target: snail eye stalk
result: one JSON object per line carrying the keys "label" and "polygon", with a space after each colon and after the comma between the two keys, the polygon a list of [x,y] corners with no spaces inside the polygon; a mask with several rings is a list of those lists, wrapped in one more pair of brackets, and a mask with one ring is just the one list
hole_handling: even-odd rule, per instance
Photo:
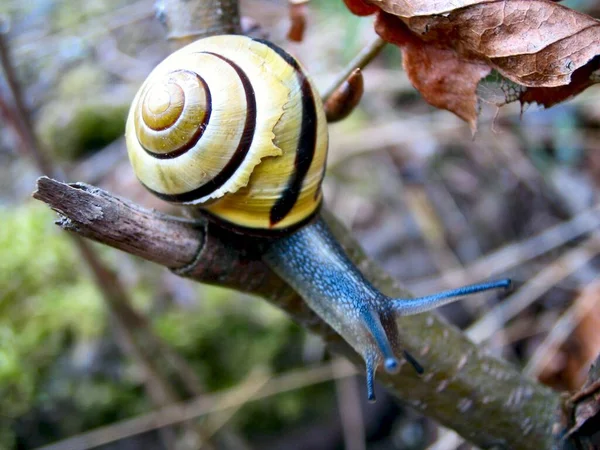
{"label": "snail eye stalk", "polygon": [[477,293],[483,292],[496,289],[508,289],[511,285],[511,279],[502,279],[502,280],[465,286],[456,289],[440,292],[432,295],[414,298],[398,298],[392,300],[392,310],[400,315],[412,315],[422,313],[456,301],[463,297]]}

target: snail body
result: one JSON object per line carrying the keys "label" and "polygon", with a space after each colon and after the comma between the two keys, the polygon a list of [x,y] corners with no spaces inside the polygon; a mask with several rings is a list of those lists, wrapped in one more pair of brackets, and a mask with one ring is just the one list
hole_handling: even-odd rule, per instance
{"label": "snail body", "polygon": [[[349,260],[318,214],[322,200],[321,185],[325,170],[328,141],[326,117],[318,92],[300,64],[282,49],[269,42],[236,35],[225,35],[201,39],[170,55],[152,71],[134,98],[126,126],[126,138],[129,157],[137,178],[153,193],[166,201],[198,207],[213,221],[243,234],[271,237],[262,255],[264,262],[301,295],[310,308],[342,336],[366,361],[368,399],[374,399],[373,381],[376,368],[382,363],[386,371],[395,372],[399,366],[396,355],[401,349],[394,320],[397,315],[417,314],[456,300],[460,296],[510,285],[508,280],[470,286],[425,297],[409,299],[391,299],[375,289]],[[421,366],[404,350],[404,357],[420,372]]]}

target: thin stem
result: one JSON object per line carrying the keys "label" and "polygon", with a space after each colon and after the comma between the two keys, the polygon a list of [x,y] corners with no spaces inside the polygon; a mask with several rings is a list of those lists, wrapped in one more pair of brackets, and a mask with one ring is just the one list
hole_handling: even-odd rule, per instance
{"label": "thin stem", "polygon": [[[477,279],[489,277],[506,272],[535,258],[541,256],[599,228],[600,224],[600,205],[594,205],[570,219],[548,228],[534,236],[524,240],[508,244],[493,252],[481,257],[463,268],[456,269],[445,272],[443,278],[449,284],[457,285],[471,282]],[[425,278],[411,286],[418,291],[427,287],[431,289],[442,289],[440,278],[437,274],[435,277]]]}
{"label": "thin stem", "polygon": [[544,340],[537,348],[525,367],[523,372],[529,376],[537,378],[555,356],[561,345],[565,342],[586,316],[592,312],[594,308],[600,306],[599,294],[600,292],[600,282],[596,281],[585,288],[570,307],[562,314]]}
{"label": "thin stem", "polygon": [[491,338],[494,333],[503,328],[506,323],[532,304],[537,299],[555,285],[570,275],[588,264],[590,260],[600,253],[600,247],[595,233],[576,247],[566,252],[541,270],[524,284],[520,287],[519,291],[513,294],[490,310],[467,329],[466,333],[468,337],[476,342],[482,342]]}
{"label": "thin stem", "polygon": [[322,95],[323,102],[326,102],[335,91],[341,86],[354,70],[358,68],[362,70],[378,55],[385,46],[388,43],[382,39],[377,37],[360,51],[347,65],[338,75],[337,77],[331,85]]}
{"label": "thin stem", "polygon": [[[107,444],[149,431],[176,424],[201,416],[216,413],[251,402],[271,397],[278,394],[329,381],[355,375],[356,371],[352,366],[344,365],[339,362],[334,362],[329,364],[310,368],[291,371],[274,378],[258,375],[247,382],[224,391],[210,394],[183,402],[171,405],[113,424],[107,425],[37,449],[38,450],[72,450],[84,448],[91,448]],[[250,393],[250,389],[255,391],[249,395],[240,395],[240,393]]]}
{"label": "thin stem", "polygon": [[32,157],[41,172],[49,176],[56,178],[64,179],[61,172],[55,168],[49,160],[43,153],[40,148],[38,140],[33,131],[30,116],[26,107],[14,68],[4,33],[0,31],[0,63],[11,95],[14,108],[10,107],[9,102],[0,95],[0,103],[3,104],[2,113],[6,120],[12,125],[22,144],[20,149]]}

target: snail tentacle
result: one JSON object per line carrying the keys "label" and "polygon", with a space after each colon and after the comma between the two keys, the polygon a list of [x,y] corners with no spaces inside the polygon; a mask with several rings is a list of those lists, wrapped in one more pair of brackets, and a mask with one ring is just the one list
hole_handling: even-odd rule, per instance
{"label": "snail tentacle", "polygon": [[375,374],[377,366],[377,359],[375,353],[370,353],[365,356],[366,376],[367,398],[369,402],[375,402],[376,398],[374,390],[374,386]]}
{"label": "snail tentacle", "polygon": [[390,299],[392,304],[392,308],[397,314],[405,316],[417,314],[428,311],[459,300],[463,297],[473,294],[490,290],[501,289],[509,289],[511,285],[511,279],[503,279],[496,281],[470,285],[446,291],[427,296],[412,298],[402,298]]}
{"label": "snail tentacle", "polygon": [[405,350],[403,350],[403,355],[407,362],[409,362],[416,372],[420,375],[424,373],[424,369],[420,364],[412,355],[412,354]]}
{"label": "snail tentacle", "polygon": [[381,322],[378,312],[371,309],[372,308],[367,308],[366,312],[363,315],[363,320],[365,326],[373,337],[384,360],[383,362],[385,370],[389,373],[397,373],[399,366],[398,361],[395,356],[388,338]]}

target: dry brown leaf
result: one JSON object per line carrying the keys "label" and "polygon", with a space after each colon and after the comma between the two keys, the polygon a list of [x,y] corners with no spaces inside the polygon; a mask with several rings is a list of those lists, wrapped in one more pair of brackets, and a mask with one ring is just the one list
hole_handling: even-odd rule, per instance
{"label": "dry brown leaf", "polygon": [[568,99],[581,92],[588,87],[598,82],[594,77],[594,72],[600,68],[600,57],[595,57],[592,61],[577,70],[572,74],[570,83],[562,86],[552,87],[531,87],[524,90],[519,97],[520,103],[537,103],[545,107],[549,107]]}
{"label": "dry brown leaf", "polygon": [[561,440],[564,440],[566,445],[561,446],[561,448],[575,448],[583,450],[592,450],[600,448],[600,427],[597,426],[600,421],[600,354],[590,369],[585,385],[569,399],[565,403],[562,410],[561,424],[564,424],[564,429],[559,428],[557,435]]}
{"label": "dry brown leaf", "polygon": [[[410,32],[398,18],[387,14],[379,14],[376,24],[376,30],[382,38],[401,47],[403,55],[403,67],[413,85],[423,96],[427,102],[439,108],[451,111],[470,124],[471,129],[475,132],[478,112],[476,91],[479,81],[490,73],[491,69],[484,63],[459,58],[453,50],[423,43]],[[391,29],[395,30],[391,35],[387,32]]]}
{"label": "dry brown leaf", "polygon": [[[419,0],[409,2],[405,0],[344,0],[352,12],[361,11],[364,15],[374,6],[379,8],[376,29],[383,39],[393,42],[414,54],[408,64],[412,72],[411,80],[429,102],[442,95],[435,105],[452,111],[472,124],[476,119],[477,100],[474,95],[478,81],[494,68],[504,77],[520,85],[528,87],[520,98],[522,102],[535,102],[549,106],[577,94],[595,82],[589,77],[599,64],[596,56],[600,54],[600,22],[591,17],[547,0]],[[429,75],[420,73],[433,69],[437,87],[433,88],[423,82]],[[467,75],[463,78],[455,73],[459,66],[466,66],[461,73]],[[487,72],[481,69],[482,64],[488,68]],[[441,94],[440,90],[454,91]]]}
{"label": "dry brown leaf", "polygon": [[567,341],[563,344],[554,357],[539,376],[540,381],[557,389],[573,391],[580,388],[584,382],[591,363],[600,352],[600,312],[600,283],[593,283],[583,290],[577,299],[573,303],[578,305],[578,314],[580,321]]}
{"label": "dry brown leaf", "polygon": [[379,9],[377,7],[362,0],[343,0],[346,5],[350,10],[354,14],[360,16],[365,16],[373,14]]}

